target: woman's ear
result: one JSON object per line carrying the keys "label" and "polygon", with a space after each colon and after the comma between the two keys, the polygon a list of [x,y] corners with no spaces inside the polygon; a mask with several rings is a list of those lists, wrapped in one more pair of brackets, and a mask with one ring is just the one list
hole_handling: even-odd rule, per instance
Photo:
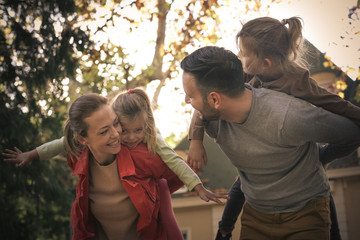
{"label": "woman's ear", "polygon": [[209,92],[208,99],[209,105],[214,108],[217,109],[220,107],[222,99],[221,100],[221,95],[219,93],[215,92],[211,92],[210,94]]}

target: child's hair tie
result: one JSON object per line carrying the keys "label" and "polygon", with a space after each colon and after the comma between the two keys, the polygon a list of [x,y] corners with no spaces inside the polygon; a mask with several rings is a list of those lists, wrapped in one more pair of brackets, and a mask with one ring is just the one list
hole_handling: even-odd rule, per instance
{"label": "child's hair tie", "polygon": [[128,92],[128,93],[133,94],[133,92],[134,94],[133,89],[129,89]]}
{"label": "child's hair tie", "polygon": [[284,25],[288,23],[288,19],[283,19],[281,22],[282,25]]}

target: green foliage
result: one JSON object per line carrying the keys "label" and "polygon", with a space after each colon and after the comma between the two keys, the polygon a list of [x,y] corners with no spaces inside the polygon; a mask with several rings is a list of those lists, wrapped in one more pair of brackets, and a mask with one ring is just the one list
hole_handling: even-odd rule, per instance
{"label": "green foliage", "polygon": [[[62,136],[61,126],[65,118],[66,109],[64,105],[65,96],[62,82],[64,78],[74,79],[77,66],[75,51],[82,51],[91,45],[86,34],[78,28],[73,27],[70,19],[75,10],[74,2],[69,0],[48,1],[44,0],[27,1],[1,1],[0,6],[0,58],[1,62],[0,71],[0,131],[1,153],[6,149],[13,149],[14,145],[25,151],[32,149],[41,143]],[[0,239],[68,239],[71,235],[69,215],[73,196],[74,182],[70,181],[71,175],[66,163],[57,161],[35,162],[20,169],[14,164],[0,161],[1,184],[0,193],[0,202],[3,211],[0,215]]]}
{"label": "green foliage", "polygon": [[[216,44],[219,38],[218,28],[221,20],[215,11],[227,0],[190,0],[183,6],[176,9],[174,1],[162,0],[107,1],[101,0],[86,1],[78,0],[2,0],[0,4],[0,142],[0,153],[15,146],[24,151],[28,151],[45,142],[62,136],[62,127],[65,120],[68,104],[80,95],[90,92],[102,93],[111,97],[118,91],[139,86],[145,86],[152,81],[159,81],[159,91],[166,81],[171,80],[178,74],[180,61],[193,49],[205,45]],[[20,169],[13,164],[0,161],[0,202],[3,210],[0,216],[0,239],[69,239],[71,235],[69,217],[76,179],[72,177],[69,169],[61,156],[50,161],[36,161]],[[113,32],[118,22],[123,22],[122,33],[117,38],[125,39],[138,32],[142,38],[142,26],[145,22],[154,31],[147,43],[153,51],[153,57],[141,65],[139,60],[145,60],[142,54],[136,57],[127,48],[132,42],[111,40],[107,34]],[[261,0],[245,0],[249,3],[246,11],[260,11]],[[165,139],[173,147],[177,144],[174,134]],[[354,99],[360,99],[360,93]]]}

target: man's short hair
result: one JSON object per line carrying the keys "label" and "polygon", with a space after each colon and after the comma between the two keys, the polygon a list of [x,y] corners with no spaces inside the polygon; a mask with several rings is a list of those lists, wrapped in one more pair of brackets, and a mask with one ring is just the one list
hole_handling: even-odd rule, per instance
{"label": "man's short hair", "polygon": [[203,96],[207,96],[211,91],[215,91],[231,97],[235,97],[242,93],[244,89],[244,82],[245,76],[243,71],[242,64],[238,57],[232,52],[221,47],[211,46],[206,46],[195,51],[183,59],[181,63],[181,67],[185,73],[189,73],[194,76],[196,85]]}

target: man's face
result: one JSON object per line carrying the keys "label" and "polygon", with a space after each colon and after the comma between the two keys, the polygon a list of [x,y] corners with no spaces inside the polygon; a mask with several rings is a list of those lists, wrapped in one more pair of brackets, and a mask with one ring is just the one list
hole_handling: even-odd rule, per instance
{"label": "man's face", "polygon": [[183,86],[185,93],[185,102],[192,105],[192,107],[199,111],[203,116],[203,119],[210,120],[218,120],[220,117],[220,111],[210,106],[207,99],[203,99],[202,95],[198,89],[195,83],[195,79],[193,75],[189,73],[185,72],[184,72],[182,76],[183,82]]}

